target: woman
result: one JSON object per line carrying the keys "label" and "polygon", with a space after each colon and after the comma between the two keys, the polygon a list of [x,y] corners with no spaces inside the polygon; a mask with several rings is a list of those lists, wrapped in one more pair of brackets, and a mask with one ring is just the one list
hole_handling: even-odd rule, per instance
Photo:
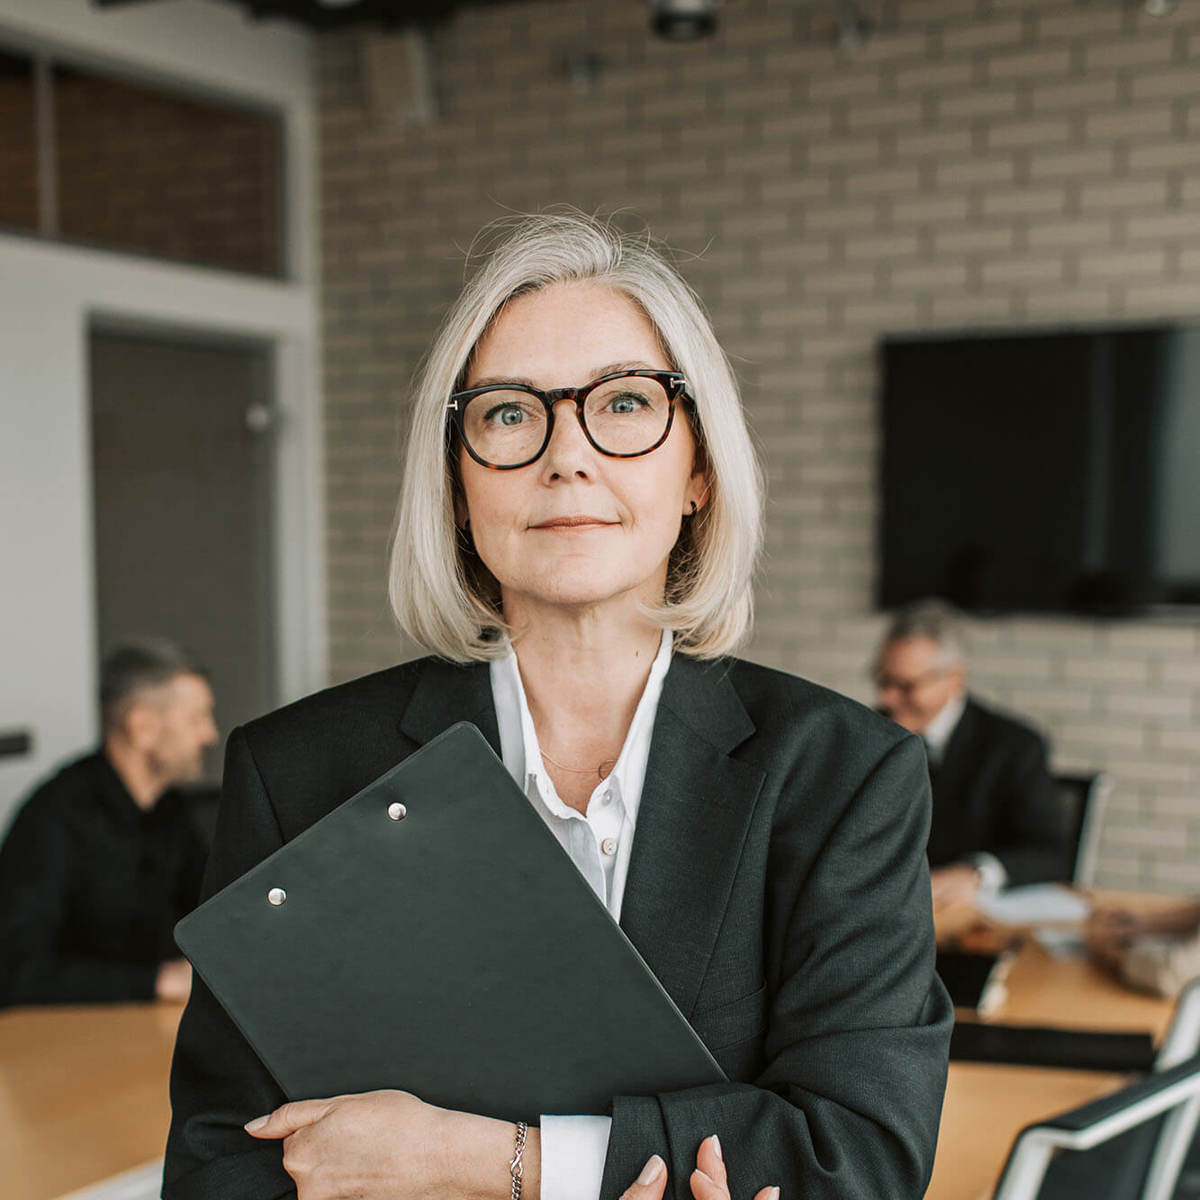
{"label": "woman", "polygon": [[[675,1196],[685,1196],[696,1147],[713,1131],[735,1151],[730,1191],[741,1200],[768,1183],[804,1200],[920,1197],[930,1172],[945,1074],[951,1008],[936,979],[927,867],[928,783],[920,741],[856,704],[804,681],[727,657],[749,628],[751,575],[760,539],[760,482],[731,370],[693,293],[653,248],[579,215],[524,219],[481,268],[445,321],[417,387],[392,568],[392,604],[404,628],[437,655],[328,690],[232,733],[227,750],[226,791],[206,888],[220,888],[456,720],[474,720],[725,1071],[728,1084],[649,1097],[614,1096],[611,1116],[531,1114],[522,1152],[525,1198],[617,1197],[653,1153],[666,1159]],[[197,984],[180,1030],[172,1081],[174,1117],[166,1161],[166,1200],[273,1198],[298,1183],[301,1196],[508,1196],[516,1128],[395,1091],[286,1105],[267,1073],[204,988]]]}

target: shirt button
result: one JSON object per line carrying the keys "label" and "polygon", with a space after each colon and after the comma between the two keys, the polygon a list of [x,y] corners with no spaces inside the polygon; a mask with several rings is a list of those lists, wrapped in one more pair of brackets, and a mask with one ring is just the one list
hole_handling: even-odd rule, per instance
{"label": "shirt button", "polygon": [[604,806],[608,806],[612,800],[612,794],[611,790],[606,790],[601,797],[601,804]]}
{"label": "shirt button", "polygon": [[616,852],[618,843],[616,839],[610,837],[604,839],[601,843],[601,849],[603,853],[608,856],[613,856]]}

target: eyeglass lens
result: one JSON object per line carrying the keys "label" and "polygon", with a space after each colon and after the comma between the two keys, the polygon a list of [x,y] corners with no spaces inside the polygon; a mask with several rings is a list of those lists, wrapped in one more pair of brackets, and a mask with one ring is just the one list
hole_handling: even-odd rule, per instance
{"label": "eyeglass lens", "polygon": [[[599,383],[586,396],[582,415],[590,439],[603,451],[620,456],[648,451],[662,438],[670,418],[670,401],[665,387],[653,378],[625,376]],[[472,450],[487,462],[500,466],[520,464],[537,456],[546,440],[548,417],[546,409],[538,397],[522,390],[494,388],[475,396],[467,403],[463,416],[463,432]]]}

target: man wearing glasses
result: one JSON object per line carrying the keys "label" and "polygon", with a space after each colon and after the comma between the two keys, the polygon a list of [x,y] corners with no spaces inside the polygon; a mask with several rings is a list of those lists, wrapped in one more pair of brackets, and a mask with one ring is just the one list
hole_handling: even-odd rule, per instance
{"label": "man wearing glasses", "polygon": [[953,608],[939,601],[927,599],[899,612],[886,633],[874,666],[879,710],[926,742],[933,797],[932,821],[928,850],[935,908],[973,899],[979,890],[1064,878],[1066,817],[1048,768],[1045,740],[1029,726],[985,707],[967,693],[967,668]]}

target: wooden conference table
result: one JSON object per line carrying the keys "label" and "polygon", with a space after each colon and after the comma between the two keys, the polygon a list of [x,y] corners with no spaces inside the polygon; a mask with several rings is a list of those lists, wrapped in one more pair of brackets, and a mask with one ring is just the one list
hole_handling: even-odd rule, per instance
{"label": "wooden conference table", "polygon": [[168,1074],[181,1005],[131,1004],[123,1005],[10,1010],[0,1014],[0,1197],[4,1200],[51,1200],[162,1156],[169,1121]]}
{"label": "wooden conference table", "polygon": [[[5,1200],[51,1200],[135,1167],[162,1155],[169,1119],[167,1084],[171,1052],[181,1007],[143,1004],[79,1008],[18,1009],[0,1013],[0,1195]],[[1026,1124],[1086,1102],[1121,1086],[1124,1077],[1101,1073],[954,1062],[950,1070],[937,1157],[927,1200],[977,1200],[991,1191],[1016,1133]],[[988,1019],[1002,1022],[1150,1032],[1159,1038],[1169,1022],[1172,1004],[1127,990],[1082,961],[1052,958],[1030,941],[1021,950],[1007,977],[1008,998]]]}
{"label": "wooden conference table", "polygon": [[[991,1195],[1015,1137],[1025,1126],[1111,1093],[1127,1082],[1127,1076],[1098,1072],[985,1063],[951,1062],[934,1169],[926,1200],[980,1200]],[[1081,958],[1055,958],[1030,939],[1024,942],[1006,978],[1007,998],[988,1015],[987,1022],[1121,1032],[1149,1032],[1159,1041],[1170,1023],[1174,1003],[1128,989]],[[1103,897],[1144,910],[1178,904],[1180,899],[1108,893]],[[939,940],[946,940],[939,921]]]}

